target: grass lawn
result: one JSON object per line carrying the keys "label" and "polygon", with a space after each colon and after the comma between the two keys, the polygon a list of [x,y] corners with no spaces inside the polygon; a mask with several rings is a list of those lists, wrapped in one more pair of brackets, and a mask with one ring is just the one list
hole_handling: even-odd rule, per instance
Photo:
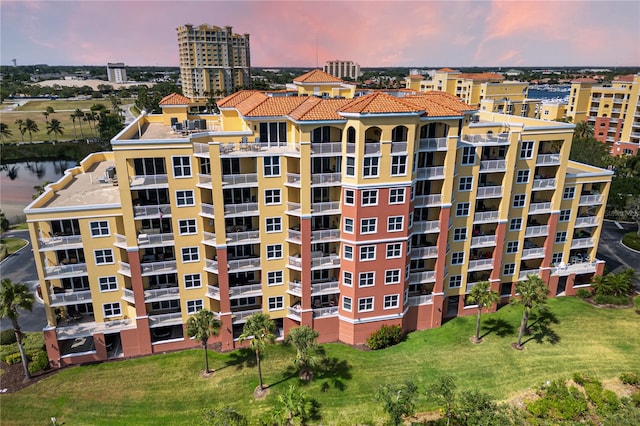
{"label": "grass lawn", "polygon": [[24,239],[14,238],[1,238],[0,240],[0,244],[3,244],[7,246],[8,254],[11,254],[28,244],[27,243]]}
{"label": "grass lawn", "polygon": [[[379,383],[411,380],[419,386],[421,396],[417,400],[418,412],[436,408],[426,398],[425,390],[439,374],[452,374],[460,389],[479,389],[501,400],[556,378],[570,378],[575,371],[603,379],[614,378],[623,372],[640,373],[640,318],[633,309],[601,310],[574,298],[559,298],[548,301],[554,320],[548,327],[530,336],[523,351],[514,351],[509,344],[515,341],[521,313],[517,307],[507,306],[495,314],[483,316],[484,343],[475,346],[468,341],[474,332],[475,316],[454,319],[437,329],[411,333],[402,344],[380,351],[363,352],[341,344],[324,344],[327,358],[334,359],[333,367],[316,374],[316,378],[306,387],[307,394],[319,402],[323,424],[382,424],[386,418],[372,394]],[[266,400],[257,401],[251,396],[257,380],[253,354],[241,351],[224,354],[210,353],[210,367],[219,369],[211,379],[201,379],[198,374],[204,363],[202,350],[191,350],[117,362],[69,368],[17,393],[0,396],[3,425],[24,424],[46,424],[53,415],[59,423],[107,425],[120,424],[153,425],[157,424],[190,425],[199,422],[201,408],[229,405],[252,419],[274,406],[278,395],[291,383],[300,384],[290,367],[294,349],[278,345],[270,348],[263,362],[264,381],[272,388]]]}
{"label": "grass lawn", "polygon": [[106,98],[101,99],[81,100],[69,100],[65,99],[57,100],[32,100],[19,107],[15,108],[16,111],[35,111],[40,113],[46,109],[46,107],[51,106],[55,111],[62,110],[74,111],[78,108],[82,110],[89,110],[92,105],[97,104],[104,104],[107,108],[111,108],[111,102]]}
{"label": "grass lawn", "polygon": [[640,251],[640,236],[638,236],[637,232],[633,231],[635,232],[631,232],[624,235],[622,241],[624,245],[635,250],[636,250]]}

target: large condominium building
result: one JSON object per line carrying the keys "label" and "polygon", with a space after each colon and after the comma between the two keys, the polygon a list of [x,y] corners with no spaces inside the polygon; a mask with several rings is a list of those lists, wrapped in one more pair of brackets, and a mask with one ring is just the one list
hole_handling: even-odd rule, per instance
{"label": "large condominium building", "polygon": [[249,34],[234,34],[231,26],[218,27],[205,24],[195,27],[191,23],[177,28],[180,63],[180,69],[183,93],[192,98],[206,97],[208,95],[218,96],[231,93],[238,87],[248,87],[251,83]]}
{"label": "large condominium building", "polygon": [[360,65],[352,61],[332,60],[334,61],[327,61],[324,66],[324,72],[331,75],[341,79],[344,78],[349,78],[354,81],[358,79],[360,75]]}
{"label": "large condominium building", "polygon": [[126,68],[124,63],[107,63],[107,76],[109,82],[120,83],[127,83]]}
{"label": "large condominium building", "polygon": [[500,99],[492,98],[487,98],[480,101],[480,110],[524,117],[535,118],[547,121],[561,119],[565,117],[566,108],[566,104],[562,102],[550,100],[532,99],[526,98],[524,99],[514,100],[507,98]]}
{"label": "large condominium building", "polygon": [[637,153],[640,142],[640,74],[634,75],[621,76],[613,80],[610,85],[600,85],[593,79],[583,78],[572,81],[568,106],[567,116],[572,117],[574,123],[586,121],[594,127],[594,135],[596,139],[607,144],[612,155],[628,154],[633,155]]}
{"label": "large condominium building", "polygon": [[[44,331],[49,358],[58,365],[148,354],[198,345],[184,334],[188,317],[204,307],[213,311],[223,324],[217,340],[222,350],[234,349],[247,317],[261,311],[274,318],[282,338],[292,326],[309,325],[320,332],[320,340],[360,344],[383,324],[398,324],[406,331],[439,327],[445,318],[475,313],[465,297],[477,282],[488,280],[506,303],[514,293],[515,282],[537,273],[547,283],[552,296],[573,293],[603,271],[604,263],[595,258],[612,172],[568,161],[574,125],[478,111],[448,93],[436,92],[417,94],[373,92],[354,98],[318,69],[293,81],[301,82],[298,92],[240,91],[219,101],[220,115],[193,115],[189,98],[173,94],[161,100],[162,115],[142,115],[112,140],[113,151],[90,155],[25,209],[49,324]],[[315,86],[328,93],[341,93],[340,98],[311,96]]]}

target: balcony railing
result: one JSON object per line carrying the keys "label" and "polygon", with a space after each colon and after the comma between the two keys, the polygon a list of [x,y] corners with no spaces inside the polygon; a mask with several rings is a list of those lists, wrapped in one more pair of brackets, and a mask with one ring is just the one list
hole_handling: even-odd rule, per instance
{"label": "balcony railing", "polygon": [[210,157],[208,144],[198,143],[193,143],[194,151],[194,155],[198,157],[203,157],[208,158]]}
{"label": "balcony railing", "polygon": [[540,247],[536,248],[529,248],[523,249],[521,258],[524,260],[528,259],[532,259],[544,257],[544,248]]}
{"label": "balcony railing", "polygon": [[426,295],[410,296],[408,299],[408,305],[411,306],[417,306],[422,305],[429,304],[433,303],[433,296],[430,294]]}
{"label": "balcony railing", "polygon": [[470,143],[484,145],[482,144],[492,145],[496,145],[509,144],[509,134],[493,134],[487,133],[489,134],[478,135],[480,134],[470,135],[463,135],[462,138],[465,141]]}
{"label": "balcony railing", "polygon": [[320,155],[329,154],[340,155],[342,152],[342,142],[325,142],[323,143],[311,143],[311,155]]}
{"label": "balcony railing", "polygon": [[297,243],[301,243],[302,242],[301,231],[291,229],[287,229],[287,240]]}
{"label": "balcony railing", "polygon": [[536,213],[547,213],[551,211],[551,202],[544,202],[540,203],[531,203],[529,209],[529,214]]}
{"label": "balcony railing", "polygon": [[210,285],[207,285],[207,294],[206,292],[207,297],[217,300],[221,300],[220,291],[219,287]]}
{"label": "balcony railing", "polygon": [[445,174],[445,170],[444,166],[435,166],[431,167],[426,167],[418,168],[416,174],[417,179],[440,179],[444,178]]}
{"label": "balcony railing", "polygon": [[431,195],[421,195],[415,197],[415,207],[423,207],[436,206],[442,203],[442,194],[433,194]]}
{"label": "balcony railing", "polygon": [[572,274],[583,274],[592,273],[596,272],[597,263],[597,259],[593,262],[580,262],[567,265],[561,265],[554,267],[551,271],[552,275],[559,275],[564,276]]}
{"label": "balcony railing", "polygon": [[149,314],[149,320],[150,324],[149,327],[152,328],[164,326],[177,325],[182,324],[182,312],[175,312],[177,313],[155,314]]}
{"label": "balcony railing", "polygon": [[176,261],[163,261],[159,262],[141,263],[142,276],[156,275],[169,273],[173,273],[177,272],[177,265]]}
{"label": "balcony railing", "polygon": [[364,151],[365,155],[370,154],[377,154],[381,152],[381,143],[377,142],[368,142],[364,144]]}
{"label": "balcony railing", "polygon": [[554,153],[552,154],[541,154],[537,156],[536,161],[536,165],[559,165],[560,163],[560,154],[558,153]]}
{"label": "balcony railing", "polygon": [[139,247],[167,246],[174,246],[174,233],[154,234],[148,234],[142,233],[137,236],[137,242]]}
{"label": "balcony railing", "polygon": [[392,154],[399,153],[405,153],[407,152],[408,142],[404,141],[400,141],[396,142],[392,142],[391,147],[391,152]]}
{"label": "balcony railing", "polygon": [[420,151],[447,151],[447,137],[442,137],[440,138],[424,138],[420,139],[419,146]]}
{"label": "balcony railing", "polygon": [[203,238],[202,242],[203,244],[215,247],[216,243],[216,237],[215,233],[214,233],[203,231],[202,234],[203,234]]}
{"label": "balcony railing", "polygon": [[87,267],[86,263],[77,263],[79,264],[74,264],[51,266],[45,266],[45,279],[51,279],[67,277],[83,275],[87,275]]}
{"label": "balcony railing", "polygon": [[313,213],[328,212],[335,211],[333,212],[339,213],[340,211],[340,202],[323,202],[319,203],[312,203],[311,207]]}
{"label": "balcony railing", "polygon": [[198,186],[201,187],[208,189],[212,189],[212,178],[210,174],[198,174]]}
{"label": "balcony railing", "polygon": [[409,276],[409,280],[411,284],[415,284],[428,283],[435,282],[435,271],[423,271],[421,272],[411,272]]}
{"label": "balcony railing", "polygon": [[226,232],[227,240],[227,244],[246,244],[259,243],[260,236],[260,232],[257,230],[251,230],[253,231],[237,232]]}
{"label": "balcony railing", "polygon": [[171,216],[171,206],[168,204],[162,204],[160,205],[154,205],[134,206],[133,209],[135,219],[152,218],[157,218],[161,216]]}
{"label": "balcony railing", "polygon": [[415,233],[425,233],[440,232],[440,220],[435,220],[433,221],[420,221],[414,222],[412,232]]}
{"label": "balcony railing", "polygon": [[326,185],[336,185],[341,183],[341,173],[318,173],[312,175],[312,185],[319,185],[317,186]]}
{"label": "balcony railing", "polygon": [[502,196],[502,187],[500,186],[488,186],[484,187],[479,187],[477,190],[477,198],[497,198]]}
{"label": "balcony railing", "polygon": [[311,288],[311,292],[312,296],[315,295],[330,294],[334,293],[339,292],[339,281],[329,281],[331,282],[312,283]]}
{"label": "balcony railing", "polygon": [[525,230],[525,237],[529,237],[546,236],[548,235],[548,225],[543,225],[539,226],[527,226]]}
{"label": "balcony railing", "polygon": [[287,213],[290,214],[301,214],[301,203],[289,202],[287,202]]}
{"label": "balcony railing", "polygon": [[92,303],[91,290],[84,290],[82,291],[70,291],[63,293],[54,293],[50,294],[50,306],[52,307],[63,306],[68,304],[85,303]]}
{"label": "balcony railing", "polygon": [[253,203],[226,204],[224,207],[224,211],[226,216],[237,215],[258,215],[258,203],[251,202]]}
{"label": "balcony railing", "polygon": [[587,217],[578,217],[575,222],[575,227],[596,226],[599,224],[599,218],[596,216],[591,216]]}
{"label": "balcony railing", "polygon": [[488,258],[490,259],[485,259],[473,260],[469,261],[468,270],[469,271],[475,271],[491,269],[493,268],[493,258]]}
{"label": "balcony railing", "polygon": [[287,293],[300,297],[302,297],[302,284],[298,282],[289,282],[288,284],[288,288]]}
{"label": "balcony railing", "polygon": [[521,270],[518,277],[518,280],[523,280],[527,279],[527,276],[532,274],[533,275],[539,275],[540,273],[540,269],[531,269],[527,270]]}
{"label": "balcony railing", "polygon": [[338,315],[338,309],[337,305],[332,307],[316,308],[313,309],[313,317],[316,318],[333,317]]}
{"label": "balcony railing", "polygon": [[228,266],[229,272],[233,272],[245,270],[256,270],[260,269],[260,260],[259,256],[254,258],[241,259],[233,260],[228,260]]}
{"label": "balcony railing", "polygon": [[486,171],[497,172],[506,171],[506,161],[503,159],[499,160],[484,160],[480,162],[480,172]]}
{"label": "balcony railing", "polygon": [[532,189],[535,190],[550,190],[555,189],[556,185],[556,179],[552,178],[553,179],[534,179]]}
{"label": "balcony railing", "polygon": [[329,230],[324,230],[312,231],[311,236],[311,241],[314,242],[332,241],[339,240],[342,232],[338,229],[327,229]]}
{"label": "balcony railing", "polygon": [[232,298],[246,297],[255,296],[260,296],[262,293],[262,284],[258,283],[256,284],[252,284],[239,286],[229,287],[229,297]]}
{"label": "balcony railing", "polygon": [[211,272],[217,274],[219,273],[219,269],[218,262],[217,260],[207,259],[205,259],[205,267],[204,269],[209,272]]}
{"label": "balcony railing", "polygon": [[250,174],[242,174],[222,175],[222,181],[226,188],[232,186],[256,186],[258,181],[258,176],[254,173]]}
{"label": "balcony railing", "polygon": [[149,187],[168,187],[168,174],[159,174],[157,175],[135,175],[131,178],[130,185],[130,189],[135,189]]}
{"label": "balcony railing", "polygon": [[122,299],[130,303],[135,303],[135,299],[133,290],[126,288],[123,289],[123,294]]}
{"label": "balcony railing", "polygon": [[299,308],[289,307],[287,311],[287,317],[297,321],[301,321],[301,311]]}
{"label": "balcony railing", "polygon": [[438,253],[438,248],[435,246],[431,247],[417,247],[412,249],[411,252],[411,256],[414,258],[432,258],[437,257]]}
{"label": "balcony railing", "polygon": [[498,220],[499,218],[499,211],[495,210],[497,211],[492,211],[478,212],[474,214],[474,223],[483,223],[494,222]]}
{"label": "balcony railing", "polygon": [[262,311],[262,309],[255,309],[251,310],[247,310],[243,311],[232,312],[232,317],[233,315],[232,322],[235,323],[244,323],[248,317],[254,314],[263,312]]}
{"label": "balcony railing", "polygon": [[574,238],[572,241],[571,245],[571,249],[579,248],[592,247],[595,245],[594,239],[590,237],[586,238]]}
{"label": "balcony railing", "polygon": [[82,240],[81,235],[72,235],[70,236],[64,236],[48,238],[43,238],[39,239],[40,246],[39,251],[61,250],[64,249],[78,248],[82,247]]}
{"label": "balcony railing", "polygon": [[301,175],[298,173],[286,173],[286,176],[287,180],[286,184],[295,186],[299,187],[301,183]]}
{"label": "balcony railing", "polygon": [[340,257],[336,254],[332,254],[330,255],[311,259],[311,270],[318,269],[322,269],[338,267],[340,266]]}
{"label": "balcony railing", "polygon": [[144,298],[146,303],[157,301],[165,300],[180,299],[180,290],[178,286],[174,285],[175,286],[165,288],[155,289],[150,289],[144,290]]}
{"label": "balcony railing", "polygon": [[484,235],[486,236],[482,236],[472,237],[471,242],[471,247],[473,248],[484,247],[488,247],[495,246],[496,244],[496,235]]}
{"label": "balcony railing", "polygon": [[202,203],[201,204],[201,215],[203,215],[207,217],[214,218],[214,206],[210,204]]}
{"label": "balcony railing", "polygon": [[586,195],[580,196],[579,203],[580,206],[587,205],[597,205],[602,204],[604,200],[604,196],[600,194],[595,194],[597,195]]}

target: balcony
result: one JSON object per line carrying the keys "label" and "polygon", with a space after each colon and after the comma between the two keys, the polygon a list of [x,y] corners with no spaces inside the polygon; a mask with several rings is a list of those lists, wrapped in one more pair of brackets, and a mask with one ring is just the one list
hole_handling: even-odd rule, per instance
{"label": "balcony", "polygon": [[212,188],[212,178],[210,174],[198,174],[198,181],[197,185],[198,187],[211,190]]}
{"label": "balcony", "polygon": [[168,188],[168,174],[159,174],[157,175],[135,175],[131,178],[130,183],[130,189],[133,190],[143,189],[164,188]]}
{"label": "balcony", "polygon": [[39,252],[48,251],[62,250],[69,249],[82,248],[82,240],[81,235],[72,235],[70,236],[63,236],[48,238],[43,238],[39,239]]}
{"label": "balcony", "polygon": [[140,248],[155,247],[159,247],[174,246],[174,233],[154,234],[150,234],[142,233],[137,236],[137,243]]}
{"label": "balcony", "polygon": [[433,221],[418,221],[413,223],[412,233],[416,234],[427,233],[436,233],[440,231],[440,220],[435,220]]}
{"label": "balcony", "polygon": [[573,263],[568,265],[561,264],[551,269],[551,274],[556,275],[565,276],[573,274],[579,275],[580,274],[587,274],[596,272],[597,263],[602,261],[595,260],[594,262],[590,262],[586,261]]}
{"label": "balcony", "polygon": [[421,272],[410,272],[409,278],[410,284],[417,284],[434,283],[436,279],[435,278],[435,271],[423,271]]}
{"label": "balcony", "polygon": [[204,231],[202,234],[203,234],[203,238],[202,243],[209,246],[214,247],[216,246],[216,235],[213,233]]}
{"label": "balcony", "polygon": [[533,183],[532,190],[536,191],[539,190],[552,190],[556,188],[556,179],[552,178],[553,179],[534,179]]}
{"label": "balcony", "polygon": [[301,309],[299,304],[292,307],[288,307],[287,312],[287,317],[296,321],[300,322],[301,320]]}
{"label": "balcony", "polygon": [[550,153],[548,154],[541,154],[537,156],[536,163],[537,166],[548,165],[546,166],[553,165],[560,165],[560,154],[558,153]]}
{"label": "balcony", "polygon": [[342,154],[342,142],[333,142],[315,143],[311,142],[311,156],[338,156]]}
{"label": "balcony", "polygon": [[141,263],[142,276],[160,275],[162,274],[177,273],[177,265],[176,261],[162,261],[158,262]]}
{"label": "balcony", "polygon": [[289,282],[288,285],[287,293],[298,297],[302,297],[302,284],[298,282]]}
{"label": "balcony", "polygon": [[330,202],[311,203],[311,210],[312,214],[340,214],[341,210],[340,209],[340,201]]}
{"label": "balcony", "polygon": [[122,299],[132,304],[135,304],[135,299],[133,290],[126,288],[123,289],[123,294]]}
{"label": "balcony", "polygon": [[476,198],[481,199],[494,198],[498,198],[502,197],[502,186],[487,186],[483,187],[478,187],[477,192]]}
{"label": "balcony", "polygon": [[236,324],[241,323],[245,323],[247,318],[252,315],[258,313],[262,313],[262,309],[251,309],[253,310],[249,310],[232,312],[232,323]]}
{"label": "balcony", "polygon": [[260,230],[251,230],[253,231],[237,232],[226,232],[226,240],[228,245],[254,244],[260,243]]}
{"label": "balcony", "polygon": [[527,248],[523,249],[521,259],[524,260],[543,258],[545,254],[544,252],[544,248],[540,247],[537,247],[533,248]]}
{"label": "balcony", "polygon": [[493,258],[488,258],[490,259],[483,259],[473,260],[469,261],[468,268],[468,272],[486,270],[492,269],[493,267]]}
{"label": "balcony", "polygon": [[427,295],[410,296],[408,299],[408,306],[418,306],[422,305],[431,304],[433,303],[433,297],[431,293]]}
{"label": "balcony", "polygon": [[480,162],[480,172],[506,172],[506,162],[503,158],[502,160],[484,160]]}
{"label": "balcony", "polygon": [[333,307],[313,308],[313,318],[322,318],[333,317],[338,316],[338,307],[336,306],[331,306]]}
{"label": "balcony", "polygon": [[235,299],[243,297],[254,297],[262,295],[262,283],[255,283],[253,284],[243,285],[237,286],[233,286],[229,288],[229,299]]}
{"label": "balcony", "polygon": [[286,177],[287,179],[285,185],[300,188],[301,184],[301,175],[298,173],[286,173]]}
{"label": "balcony", "polygon": [[328,229],[322,230],[312,231],[311,236],[311,242],[326,242],[339,241],[341,236],[341,231],[338,229]]}
{"label": "balcony", "polygon": [[548,225],[543,225],[539,226],[527,226],[525,230],[525,237],[532,237],[547,236],[548,234]]}
{"label": "balcony", "polygon": [[339,292],[339,283],[336,279],[336,281],[323,282],[319,283],[312,283],[311,288],[311,295],[313,296],[320,295],[331,294]]}
{"label": "balcony", "polygon": [[287,202],[287,208],[286,213],[292,215],[298,216],[302,214],[301,207],[301,203],[289,202]]}
{"label": "balcony", "polygon": [[576,219],[574,227],[583,227],[598,226],[600,222],[599,217],[595,216],[589,216],[587,217],[579,217]]}
{"label": "balcony", "polygon": [[391,142],[391,152],[392,154],[405,153],[407,152],[408,144],[408,142],[404,141],[399,141],[395,142]]}
{"label": "balcony", "polygon": [[301,235],[302,235],[301,231],[297,230],[289,229],[287,231],[287,236],[286,240],[295,243],[300,244],[302,243],[302,239]]}
{"label": "balcony", "polygon": [[256,270],[260,270],[260,257],[252,257],[254,258],[237,259],[228,261],[228,272],[230,273],[235,272],[239,272]]}
{"label": "balcony", "polygon": [[207,291],[206,296],[212,299],[220,301],[221,300],[220,291],[219,287],[210,285],[207,285]]}
{"label": "balcony", "polygon": [[255,172],[251,174],[242,174],[222,175],[222,181],[223,187],[226,189],[234,187],[236,188],[245,187],[253,187],[258,185],[258,176]]}
{"label": "balcony", "polygon": [[257,202],[252,202],[250,203],[226,204],[224,207],[224,211],[225,217],[244,216],[253,216],[259,214]]}
{"label": "balcony", "polygon": [[579,202],[579,206],[586,206],[599,205],[603,204],[604,198],[604,196],[600,194],[595,194],[593,195],[584,195],[580,196]]}
{"label": "balcony", "polygon": [[364,145],[364,153],[365,155],[378,154],[381,152],[381,143],[377,142],[366,142]]}
{"label": "balcony", "polygon": [[63,293],[55,293],[50,294],[50,307],[57,307],[66,305],[70,304],[87,303],[92,303],[91,293],[90,290],[84,290],[78,291],[68,290]]}
{"label": "balcony", "polygon": [[551,211],[551,202],[543,202],[541,203],[531,203],[529,209],[529,215],[533,214],[537,214],[550,213]]}
{"label": "balcony", "polygon": [[154,219],[162,217],[171,217],[171,206],[168,204],[161,204],[159,205],[148,205],[134,206],[133,209],[134,219]]}
{"label": "balcony", "polygon": [[68,278],[87,275],[87,267],[86,263],[80,263],[76,264],[61,265],[51,266],[45,266],[45,280]]}
{"label": "balcony", "polygon": [[434,246],[430,247],[420,247],[412,248],[411,252],[411,256],[413,259],[422,258],[436,258],[438,255],[438,247]]}
{"label": "balcony", "polygon": [[422,180],[443,179],[445,176],[445,170],[444,166],[436,166],[432,167],[426,167],[418,168],[416,174],[416,178]]}
{"label": "balcony", "polygon": [[527,270],[521,270],[518,276],[518,281],[527,279],[527,276],[530,275],[539,275],[540,273],[540,269],[531,269]]}
{"label": "balcony", "polygon": [[201,204],[201,210],[200,215],[206,217],[213,219],[214,217],[214,206],[210,204],[202,203]]}
{"label": "balcony", "polygon": [[182,324],[182,312],[176,312],[175,313],[155,314],[149,314],[149,327],[152,328],[168,326],[174,325],[178,325]]}
{"label": "balcony", "polygon": [[462,135],[462,141],[476,145],[484,146],[507,145],[509,144],[509,133],[495,134],[488,133],[482,135],[478,134],[472,135]]}
{"label": "balcony", "polygon": [[204,269],[205,271],[217,274],[219,273],[219,269],[218,262],[217,260],[205,259],[205,265]]}
{"label": "balcony", "polygon": [[337,173],[331,172],[333,173],[316,173],[312,174],[312,179],[311,186],[332,186],[341,184],[341,173]]}
{"label": "balcony", "polygon": [[431,195],[420,195],[415,197],[415,207],[433,207],[438,206],[442,204],[442,194],[433,194]]}
{"label": "balcony", "polygon": [[472,237],[471,242],[471,248],[491,247],[496,246],[496,235],[484,235],[486,236],[482,236]]}
{"label": "balcony", "polygon": [[198,143],[193,143],[194,151],[194,156],[202,158],[210,158],[209,149],[209,148],[208,144]]}
{"label": "balcony", "polygon": [[478,212],[474,214],[474,219],[473,223],[475,224],[480,223],[489,223],[498,221],[499,217],[499,211],[495,210],[496,211],[490,211]]}
{"label": "balcony", "polygon": [[311,259],[311,270],[329,269],[334,268],[340,267],[340,257],[336,254],[329,254],[331,255],[314,258]]}
{"label": "balcony", "polygon": [[447,151],[447,137],[442,137],[440,138],[424,138],[420,139],[419,146],[419,151],[428,151],[426,152],[435,151]]}
{"label": "balcony", "polygon": [[180,298],[180,290],[176,283],[171,287],[144,290],[144,295],[145,303],[149,303],[159,301],[178,299]]}
{"label": "balcony", "polygon": [[592,247],[596,244],[595,243],[594,239],[590,237],[586,238],[574,238],[572,241],[571,245],[571,249],[584,248]]}

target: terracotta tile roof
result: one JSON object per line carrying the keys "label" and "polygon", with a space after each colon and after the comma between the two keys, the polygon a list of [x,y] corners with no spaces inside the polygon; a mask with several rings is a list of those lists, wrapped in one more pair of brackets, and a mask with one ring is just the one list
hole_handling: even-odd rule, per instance
{"label": "terracotta tile roof", "polygon": [[339,110],[352,101],[352,99],[320,99],[316,97],[309,97],[288,115],[293,119],[299,121],[312,121],[335,120],[343,120],[344,118],[338,114],[338,109]]}
{"label": "terracotta tile roof", "polygon": [[257,91],[247,90],[242,90],[244,91],[239,91],[232,94],[222,99],[217,102],[218,107],[223,108],[232,108],[236,106],[243,101],[255,93],[259,93]]}
{"label": "terracotta tile roof", "polygon": [[[275,97],[266,97],[265,101],[258,102],[256,106],[246,113],[242,114],[250,117],[283,116],[288,115],[307,99],[306,97],[290,96],[279,96]],[[258,100],[257,97],[251,97],[248,101],[253,99]]]}
{"label": "terracotta tile roof", "polygon": [[191,99],[177,93],[173,93],[166,96],[160,100],[159,104],[160,106],[165,105],[188,105],[191,103]]}
{"label": "terracotta tile roof", "polygon": [[245,116],[249,114],[262,103],[268,99],[267,95],[261,92],[253,92],[253,93],[235,106],[235,107],[240,113]]}
{"label": "terracotta tile roof", "polygon": [[484,73],[461,73],[460,78],[470,79],[475,81],[498,80],[504,80],[504,76],[494,73],[486,72]]}
{"label": "terracotta tile roof", "polygon": [[420,80],[424,79],[424,76],[417,74],[411,74],[413,75],[409,75],[409,79],[414,80]]}
{"label": "terracotta tile roof", "polygon": [[363,113],[367,114],[374,113],[404,113],[421,111],[421,109],[412,104],[405,101],[401,98],[397,98],[381,92],[376,92],[352,100],[340,110],[340,112],[349,113]]}
{"label": "terracotta tile roof", "polygon": [[457,71],[447,67],[439,69],[436,71],[438,72],[446,73],[459,72]]}
{"label": "terracotta tile roof", "polygon": [[633,82],[635,77],[635,75],[633,74],[629,74],[627,75],[623,75],[614,77],[614,81],[627,82]]}
{"label": "terracotta tile roof", "polygon": [[578,78],[573,80],[572,79],[571,83],[597,83],[598,81],[594,79],[590,78]]}
{"label": "terracotta tile roof", "polygon": [[444,92],[434,91],[411,96],[407,96],[403,98],[406,102],[411,103],[424,110],[427,116],[462,116],[465,111],[474,111],[476,108],[463,102],[457,97]]}
{"label": "terracotta tile roof", "polygon": [[342,80],[319,69],[315,69],[293,79],[293,83],[342,83]]}

